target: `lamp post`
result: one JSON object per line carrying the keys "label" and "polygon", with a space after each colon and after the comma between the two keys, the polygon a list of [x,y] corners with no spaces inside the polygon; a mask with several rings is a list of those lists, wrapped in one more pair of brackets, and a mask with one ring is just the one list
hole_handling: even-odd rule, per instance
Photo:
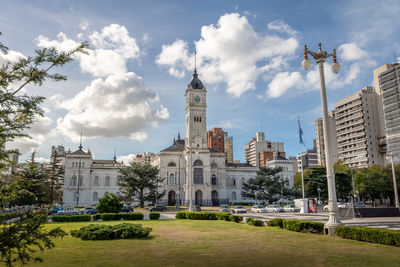
{"label": "lamp post", "polygon": [[396,175],[395,171],[394,160],[393,161],[394,156],[393,153],[390,153],[389,156],[391,158],[391,162],[392,174],[394,188],[395,202],[395,207],[398,208],[399,208],[399,199],[397,187]]}
{"label": "lamp post", "polygon": [[333,167],[333,163],[330,154],[331,149],[329,140],[331,138],[329,130],[327,100],[325,83],[324,72],[324,63],[326,58],[333,57],[332,72],[338,73],[340,69],[340,66],[336,59],[336,51],[337,50],[333,49],[333,54],[329,54],[325,51],[322,50],[321,43],[318,44],[319,47],[318,52],[313,52],[308,50],[307,46],[305,44],[304,51],[304,59],[302,62],[302,66],[305,70],[309,69],[311,65],[311,61],[308,59],[308,55],[310,55],[314,58],[318,65],[320,78],[321,96],[322,113],[324,137],[325,153],[326,157],[326,167],[328,191],[328,202],[329,218],[328,222],[324,226],[324,230],[325,234],[330,235],[335,235],[334,231],[337,226],[341,224],[340,220],[338,216],[338,209],[336,193],[334,172]]}

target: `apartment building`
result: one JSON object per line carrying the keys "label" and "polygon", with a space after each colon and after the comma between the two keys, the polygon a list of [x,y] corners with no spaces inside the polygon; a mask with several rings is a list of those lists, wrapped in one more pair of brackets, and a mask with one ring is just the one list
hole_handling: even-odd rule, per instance
{"label": "apartment building", "polygon": [[383,113],[381,117],[385,138],[381,137],[380,141],[385,140],[386,148],[382,151],[394,155],[395,164],[400,163],[400,64],[396,63],[394,64],[386,64],[374,70],[374,84],[377,94],[379,95],[378,100],[381,104],[379,112]]}
{"label": "apartment building", "polygon": [[224,151],[227,163],[233,163],[233,138],[232,136],[228,136],[227,133],[225,133],[224,138]]}
{"label": "apartment building", "polygon": [[314,167],[318,165],[318,160],[316,144],[316,140],[314,138],[313,143],[313,149],[309,149],[297,155],[297,171],[301,171],[301,167],[304,170]]}
{"label": "apartment building", "polygon": [[260,153],[263,152],[267,151],[276,153],[279,152],[284,152],[284,144],[281,142],[272,142],[268,140],[265,140],[265,137],[264,132],[257,132],[256,134],[256,138],[252,138],[249,143],[245,145],[245,148],[246,160],[249,164],[253,166],[260,167]]}
{"label": "apartment building", "polygon": [[374,91],[372,87],[366,87],[345,98],[336,102],[335,107],[335,113],[336,131],[338,155],[339,159],[345,164],[352,167],[362,168],[377,164],[383,165],[383,155],[380,151],[379,146],[379,138],[382,132],[379,116],[378,107],[379,103],[378,98],[378,94]]}
{"label": "apartment building", "polygon": [[[322,118],[318,118],[315,122],[316,139],[317,157],[318,161],[318,165],[322,166],[326,166],[325,149],[323,123]],[[331,139],[329,140],[330,142],[330,156],[334,163],[338,161],[337,143],[336,136],[335,111],[330,111],[328,114],[328,122],[330,134]]]}

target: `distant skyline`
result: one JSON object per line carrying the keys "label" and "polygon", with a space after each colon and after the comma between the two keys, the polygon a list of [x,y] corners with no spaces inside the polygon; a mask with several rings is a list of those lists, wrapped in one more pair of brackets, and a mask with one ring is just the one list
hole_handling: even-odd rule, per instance
{"label": "distant skyline", "polygon": [[93,49],[88,56],[78,56],[74,62],[56,71],[68,76],[68,81],[55,83],[48,80],[42,87],[28,86],[24,92],[34,95],[41,95],[47,98],[43,104],[45,116],[39,119],[28,132],[33,137],[7,144],[7,148],[19,148],[23,154],[21,160],[27,159],[34,148],[41,160],[49,158],[51,147],[61,145],[73,151],[78,148],[80,134],[82,130],[84,149],[90,148],[96,159],[112,159],[116,148],[118,159],[124,159],[147,151],[156,153],[169,146],[179,133],[183,137],[185,133],[184,94],[194,69],[194,52],[196,48],[199,77],[207,88],[207,128],[220,127],[233,136],[234,160],[245,161],[244,145],[259,131],[264,131],[267,140],[284,142],[286,155],[294,156],[299,152],[297,116],[300,116],[307,149],[312,147],[315,136],[314,120],[321,117],[319,79],[315,61],[308,72],[301,69],[304,43],[314,52],[321,41],[323,49],[329,52],[336,47],[341,70],[337,76],[330,69],[331,61],[327,62],[325,70],[329,108],[333,109],[335,102],[366,86],[372,86],[372,70],[379,66],[400,61],[400,4],[396,1],[281,1],[277,2],[251,1],[23,1],[4,1],[0,13],[0,41],[11,49],[8,55],[0,54],[0,64],[24,56],[32,55],[35,49],[52,46],[60,50],[68,50],[83,41],[88,41]]}

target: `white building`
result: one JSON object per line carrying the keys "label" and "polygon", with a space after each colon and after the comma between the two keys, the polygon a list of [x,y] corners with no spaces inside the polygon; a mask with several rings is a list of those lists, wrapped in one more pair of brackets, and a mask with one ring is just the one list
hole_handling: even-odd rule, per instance
{"label": "white building", "polygon": [[295,173],[293,161],[281,156],[279,152],[274,158],[273,160],[270,160],[266,162],[266,167],[271,168],[282,168],[282,172],[279,173],[279,175],[282,179],[287,187],[293,187],[294,185],[294,171]]}
{"label": "white building", "polygon": [[260,167],[260,153],[263,152],[271,152],[275,155],[279,152],[283,152],[284,150],[284,144],[281,142],[272,142],[268,140],[265,140],[265,136],[264,132],[257,132],[256,134],[256,138],[252,138],[249,143],[245,144],[246,161],[251,165],[256,167]]}
{"label": "white building", "polygon": [[[323,166],[327,165],[326,164],[325,149],[324,136],[323,123],[322,118],[318,118],[315,122],[316,140],[317,155],[318,161],[318,165]],[[330,156],[333,162],[335,163],[339,160],[338,156],[337,147],[336,130],[335,117],[335,112],[331,110],[328,114],[328,122],[330,134],[331,139],[329,140],[330,144]]]}

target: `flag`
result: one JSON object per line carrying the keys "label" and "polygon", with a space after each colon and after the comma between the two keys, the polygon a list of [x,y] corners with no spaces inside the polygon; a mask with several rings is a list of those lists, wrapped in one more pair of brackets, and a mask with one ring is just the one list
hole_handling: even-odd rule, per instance
{"label": "flag", "polygon": [[304,141],[304,137],[300,122],[300,117],[298,117],[299,134],[299,143],[305,145]]}

